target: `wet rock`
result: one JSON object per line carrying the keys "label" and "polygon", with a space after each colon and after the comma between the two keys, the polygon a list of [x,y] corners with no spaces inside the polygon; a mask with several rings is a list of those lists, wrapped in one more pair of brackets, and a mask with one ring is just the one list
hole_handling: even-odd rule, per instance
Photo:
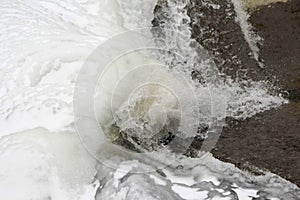
{"label": "wet rock", "polygon": [[[228,120],[228,126],[224,128],[222,135],[213,153],[219,159],[230,162],[245,170],[258,174],[262,173],[259,169],[268,170],[278,174],[299,185],[300,185],[300,163],[299,159],[300,155],[300,113],[299,99],[300,77],[300,36],[299,38],[300,29],[299,25],[300,19],[297,0],[286,3],[276,3],[269,6],[258,7],[252,15],[250,20],[255,30],[263,39],[263,43],[260,44],[261,56],[266,66],[264,69],[259,68],[244,37],[240,27],[235,20],[236,15],[233,6],[230,1],[224,1],[211,0],[207,1],[192,1],[188,8],[188,13],[191,18],[192,37],[196,39],[203,47],[209,51],[218,67],[223,73],[237,79],[245,77],[255,80],[266,80],[280,87],[283,91],[287,91],[288,95],[285,96],[293,102],[276,110],[271,110],[260,114],[253,118],[244,121]],[[184,155],[192,157],[197,156],[197,149],[201,148],[203,140],[195,138],[191,146]],[[197,78],[197,71],[192,75]]]}
{"label": "wet rock", "polygon": [[262,80],[266,76],[263,74],[252,54],[249,46],[245,39],[240,26],[236,21],[236,15],[233,4],[228,0],[223,1],[213,0],[207,1],[192,1],[188,9],[188,13],[191,18],[192,35],[205,49],[209,51],[220,71],[230,76],[234,79],[239,79],[246,76],[254,80]]}
{"label": "wet rock", "polygon": [[291,0],[291,5],[292,9],[291,7],[293,13],[296,12],[300,12],[300,1],[298,0]]}
{"label": "wet rock", "polygon": [[[287,3],[277,3],[267,6],[258,7],[252,11],[250,21],[258,35],[262,37],[264,41],[259,44],[261,57],[266,67],[261,69],[251,53],[249,46],[244,37],[241,28],[236,21],[236,14],[231,1],[227,0],[222,1],[214,0],[199,1],[193,0],[188,5],[188,14],[191,19],[190,23],[192,35],[212,56],[220,71],[234,79],[251,79],[256,81],[263,80],[270,82],[287,92],[285,96],[292,102],[275,110],[271,110],[260,114],[250,119],[237,121],[232,119],[227,119],[228,126],[224,129],[216,147],[212,153],[221,160],[231,162],[243,169],[258,175],[262,173],[261,169],[273,172],[295,183],[300,185],[300,116],[300,40],[300,23],[299,0],[291,0]],[[190,148],[184,154],[190,157],[195,157],[203,142],[202,138],[196,137]],[[153,22],[154,25],[163,26],[162,22],[168,21],[159,19],[167,5],[166,1],[159,1],[156,11],[156,18]],[[199,79],[200,74],[196,71],[192,73],[193,78]]]}

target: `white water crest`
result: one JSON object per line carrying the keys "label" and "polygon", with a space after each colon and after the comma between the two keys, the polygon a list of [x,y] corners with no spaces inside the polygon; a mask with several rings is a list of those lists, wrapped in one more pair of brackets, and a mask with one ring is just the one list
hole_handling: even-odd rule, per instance
{"label": "white water crest", "polygon": [[263,68],[265,67],[263,62],[262,62],[259,57],[259,53],[258,42],[259,44],[262,40],[262,38],[258,36],[258,35],[254,33],[252,25],[248,22],[250,15],[246,12],[244,3],[239,0],[231,0],[231,1],[234,6],[234,7],[236,14],[236,21],[240,26],[244,35],[244,37],[250,48],[252,52],[252,54],[254,58],[257,62],[259,66],[259,67]]}
{"label": "white water crest", "polygon": [[[94,199],[142,199],[158,199],[201,199],[205,198],[216,199],[228,199],[235,195],[243,199],[261,194],[262,197],[279,198],[284,194],[292,199],[300,194],[297,187],[275,175],[269,174],[257,178],[234,167],[217,160],[209,154],[203,159],[189,159],[168,151],[160,152],[153,152],[146,158],[139,157],[129,158],[108,149],[105,159],[115,163],[116,169],[112,169],[97,162],[84,148],[79,139],[74,127],[73,101],[74,89],[78,74],[90,54],[100,45],[111,38],[132,29],[151,27],[156,0],[79,0],[75,1],[67,0],[56,1],[52,0],[2,0],[0,7],[0,140],[0,199],[40,199]],[[221,79],[215,66],[202,48],[200,56],[192,45],[196,41],[190,40],[172,46],[172,35],[166,35],[164,44],[168,50],[176,49],[183,57],[177,66],[180,76],[186,78],[199,98],[204,102],[200,110],[211,114],[211,105],[214,105],[215,117],[222,121],[227,116],[239,119],[244,119],[269,109],[277,107],[286,102],[283,98],[270,94],[266,82],[252,82],[243,87],[229,78],[225,80]],[[146,99],[146,104],[139,104],[140,113],[131,110],[136,117],[149,112],[149,116],[137,117],[137,125],[142,120],[152,119],[148,133],[159,128],[161,122],[171,124],[170,119],[177,116],[175,111],[178,106],[175,96],[168,90],[147,86],[141,90],[137,90],[132,99],[138,99],[133,103],[140,102],[139,97]],[[96,93],[96,113],[101,122],[111,126],[111,114],[105,111],[110,108],[106,103],[110,102],[114,86],[121,81],[120,72],[128,72],[135,68],[134,64],[144,64],[151,61],[162,64],[169,55],[164,54],[150,58],[138,53],[124,57],[126,62],[114,70],[108,72],[102,82],[107,90]],[[190,38],[189,18],[185,12],[186,1],[169,1],[172,10],[165,14],[174,20],[165,27]],[[120,128],[124,131],[138,127],[126,122],[122,112],[118,114]],[[194,82],[189,75],[196,67],[203,75],[205,83]],[[223,96],[227,99],[226,112],[217,106]],[[165,160],[172,161],[172,165],[157,173],[157,165],[164,166]],[[162,74],[162,79],[172,80],[171,73]],[[132,175],[139,169],[153,173]],[[191,137],[196,135],[190,131],[187,136]],[[159,98],[151,99],[155,93]],[[285,193],[278,194],[278,188]],[[137,128],[135,134],[141,134]],[[209,99],[207,90],[211,95]],[[162,114],[161,110],[167,111]]]}

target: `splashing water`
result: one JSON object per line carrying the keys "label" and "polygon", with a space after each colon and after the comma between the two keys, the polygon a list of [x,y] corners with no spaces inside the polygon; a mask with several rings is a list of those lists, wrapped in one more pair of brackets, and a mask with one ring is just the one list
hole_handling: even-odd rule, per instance
{"label": "splashing water", "polygon": [[[242,199],[253,197],[274,198],[288,197],[295,200],[300,190],[294,185],[273,174],[256,177],[241,171],[229,164],[223,163],[215,159],[209,154],[201,159],[191,159],[167,151],[150,153],[147,158],[136,157],[129,159],[120,154],[109,153],[105,158],[113,161],[118,168],[112,169],[100,164],[95,169],[96,163],[85,151],[81,145],[74,130],[73,101],[73,93],[77,77],[81,67],[96,47],[112,37],[131,29],[150,27],[154,16],[153,12],[157,1],[119,0],[80,0],[76,1],[64,0],[60,1],[48,0],[35,1],[25,0],[3,0],[0,6],[0,39],[2,47],[0,51],[0,132],[1,136],[0,143],[0,199],[92,199],[95,193],[95,188],[99,186],[96,199],[130,199],[140,198],[155,199],[201,199],[205,198],[216,199],[232,199],[238,197]],[[267,83],[261,82],[250,82],[246,88],[228,78],[222,79],[216,67],[204,49],[200,47],[195,47],[195,42],[190,36],[189,18],[186,11],[187,1],[169,1],[163,17],[165,28],[174,32],[152,32],[152,34],[162,34],[164,38],[163,48],[179,53],[182,58],[172,57],[165,53],[151,57],[139,53],[125,56],[121,67],[109,72],[103,82],[106,92],[100,91],[96,94],[97,114],[101,122],[106,121],[105,125],[112,126],[105,102],[109,100],[114,87],[121,79],[120,72],[125,73],[132,70],[135,63],[153,62],[167,64],[174,63],[180,76],[185,78],[192,87],[198,99],[202,100],[203,104],[200,111],[210,113],[213,106],[214,116],[207,118],[206,123],[211,122],[211,118],[218,118],[218,122],[227,117],[233,117],[237,119],[244,119],[264,111],[278,106],[286,102],[282,97],[269,95]],[[128,106],[123,108],[128,110],[137,118],[136,123],[140,126],[141,119],[151,122],[147,133],[151,134],[153,130],[160,129],[160,122],[170,125],[173,118],[177,118],[178,103],[171,91],[160,88],[147,86],[135,92]],[[133,129],[135,134],[141,134],[140,130],[126,121],[121,108],[117,116],[119,128],[125,132]],[[203,80],[199,82],[194,81],[189,74],[195,70],[199,71]],[[172,80],[173,72],[160,73],[162,80]],[[217,106],[222,100],[222,96],[227,98],[226,112]],[[172,47],[175,32],[185,36]],[[163,169],[157,170],[159,165],[164,165],[165,160],[172,160],[172,164]],[[140,170],[153,172],[141,175],[133,173]],[[192,137],[196,134],[188,131],[186,137]],[[142,187],[136,183],[146,183]],[[189,100],[182,100],[183,105]],[[93,176],[97,173],[96,182]],[[212,96],[208,97],[208,90]]]}
{"label": "splashing water", "polygon": [[237,15],[236,20],[239,24],[244,34],[245,39],[249,45],[253,55],[259,66],[259,67],[263,68],[265,67],[263,62],[261,60],[260,62],[259,53],[259,49],[257,45],[262,39],[263,38],[261,38],[253,32],[252,27],[248,22],[249,16],[246,12],[243,7],[244,7],[243,3],[239,0],[232,0],[232,4],[233,4]]}

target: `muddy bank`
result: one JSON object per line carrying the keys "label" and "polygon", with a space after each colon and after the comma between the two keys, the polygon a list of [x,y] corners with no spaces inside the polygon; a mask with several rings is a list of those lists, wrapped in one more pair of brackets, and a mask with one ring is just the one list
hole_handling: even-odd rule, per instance
{"label": "muddy bank", "polygon": [[281,107],[276,110],[271,110],[260,114],[250,119],[241,122],[228,120],[230,125],[224,129],[221,137],[213,153],[218,158],[225,161],[231,162],[242,168],[249,169],[253,166],[273,172],[295,183],[300,186],[300,2],[296,0],[285,3],[277,3],[267,6],[259,7],[251,16],[250,20],[257,32],[264,40],[260,46],[261,52],[261,56],[266,66],[264,70],[264,74],[272,75],[272,78],[278,86],[289,92],[288,96],[290,103]]}

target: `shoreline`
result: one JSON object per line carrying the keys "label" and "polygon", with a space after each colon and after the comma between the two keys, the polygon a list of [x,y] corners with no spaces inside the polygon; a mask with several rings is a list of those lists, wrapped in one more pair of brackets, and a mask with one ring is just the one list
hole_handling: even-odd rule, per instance
{"label": "shoreline", "polygon": [[299,35],[300,31],[300,3],[292,0],[285,3],[275,3],[265,6],[257,7],[257,10],[251,14],[250,21],[257,33],[263,38],[263,42],[260,46],[260,54],[266,66],[265,72],[272,75],[274,83],[282,89],[288,92],[289,104],[282,106],[275,110],[270,110],[259,114],[252,118],[242,121],[229,120],[229,126],[224,128],[223,132],[213,153],[218,159],[232,163],[241,168],[254,172],[256,167],[279,175],[300,186],[300,55],[300,39]]}
{"label": "shoreline", "polygon": [[[269,171],[278,175],[300,186],[300,55],[300,22],[300,1],[290,0],[285,3],[279,2],[263,6],[259,6],[249,10],[249,22],[253,27],[253,31],[261,37],[262,41],[258,43],[260,59],[264,62],[266,68],[261,68],[251,54],[251,50],[238,23],[236,22],[234,8],[230,0],[223,1],[209,0],[210,3],[218,5],[218,9],[213,9],[203,6],[201,2],[193,1],[188,11],[190,17],[195,23],[191,23],[192,37],[213,55],[214,60],[220,71],[234,79],[239,79],[245,77],[254,81],[268,81],[280,91],[269,91],[275,93],[282,92],[290,102],[277,108],[266,111],[246,120],[240,120],[227,119],[228,126],[224,128],[220,138],[215,148],[212,152],[214,156],[222,161],[229,162],[244,170],[257,174]],[[193,157],[195,152],[201,147],[202,141],[195,139],[187,154]]]}

